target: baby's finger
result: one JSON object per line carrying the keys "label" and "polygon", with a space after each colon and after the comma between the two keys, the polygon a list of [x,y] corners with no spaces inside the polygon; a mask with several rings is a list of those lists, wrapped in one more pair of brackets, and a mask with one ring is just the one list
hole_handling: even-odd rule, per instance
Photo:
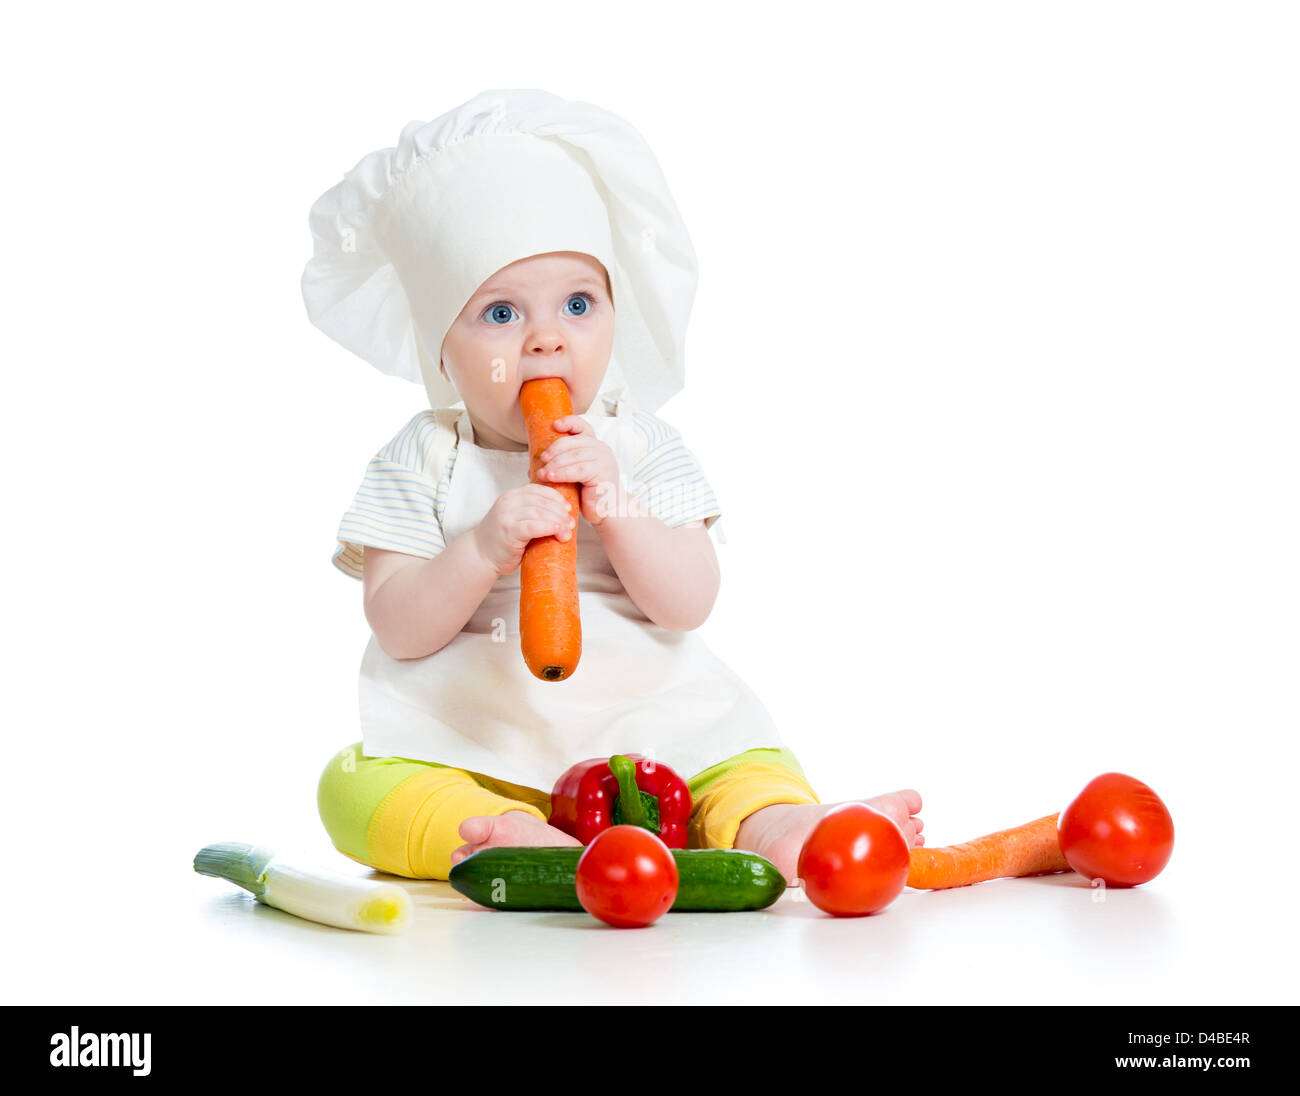
{"label": "baby's finger", "polygon": [[566,540],[569,531],[561,521],[541,518],[527,518],[520,521],[518,528],[521,535],[525,536],[530,540],[553,535]]}
{"label": "baby's finger", "polygon": [[575,434],[580,433],[595,433],[590,423],[580,416],[575,414],[556,420],[553,424],[553,428]]}
{"label": "baby's finger", "polygon": [[558,482],[585,482],[595,471],[598,466],[596,461],[591,459],[571,458],[558,467],[553,466],[541,474],[547,478],[553,478]]}
{"label": "baby's finger", "polygon": [[548,508],[566,518],[572,517],[574,513],[574,506],[565,495],[555,488],[551,488],[552,495],[547,501]]}
{"label": "baby's finger", "polygon": [[546,499],[552,499],[565,500],[565,495],[555,485],[538,483],[531,483],[520,489],[527,494],[537,496]]}
{"label": "baby's finger", "polygon": [[[538,459],[543,463],[576,446],[585,447],[598,440],[591,425],[584,420],[575,416],[572,421],[577,425],[569,428],[567,432],[553,439],[538,455]],[[570,420],[557,420],[564,423]]]}
{"label": "baby's finger", "polygon": [[534,516],[538,519],[560,524],[567,527],[576,524],[576,515],[567,509],[562,502],[557,504],[534,508],[529,511],[530,516]]}
{"label": "baby's finger", "polygon": [[560,472],[562,477],[564,473],[571,469],[574,463],[592,460],[593,455],[592,448],[587,445],[580,445],[560,452],[542,466],[540,470],[543,478],[547,478],[548,473]]}
{"label": "baby's finger", "polygon": [[542,484],[529,484],[523,489],[527,494],[529,503],[539,503],[549,509],[557,509],[563,512],[571,512],[569,502],[563,493],[554,486]]}
{"label": "baby's finger", "polygon": [[534,507],[527,511],[528,515],[536,519],[558,524],[566,527],[576,524],[575,516],[561,504],[553,506]]}

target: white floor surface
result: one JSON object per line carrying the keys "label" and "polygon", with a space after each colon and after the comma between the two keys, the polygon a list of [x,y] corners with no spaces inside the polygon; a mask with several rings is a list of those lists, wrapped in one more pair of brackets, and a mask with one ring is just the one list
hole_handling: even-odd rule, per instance
{"label": "white floor surface", "polygon": [[[404,937],[383,937],[320,926],[258,904],[223,880],[153,871],[153,895],[146,877],[90,880],[71,889],[72,876],[50,872],[26,909],[29,941],[10,964],[5,997],[26,1003],[283,1003],[592,1004],[1037,1003],[1248,1004],[1294,1002],[1294,991],[1279,983],[1277,942],[1288,934],[1290,913],[1216,887],[1208,891],[1173,866],[1144,888],[1095,892],[1076,874],[990,882],[949,892],[905,891],[884,913],[866,918],[838,919],[824,915],[792,888],[767,911],[670,914],[648,928],[618,931],[582,913],[509,913],[479,908],[441,882],[400,881],[414,897],[415,923]],[[328,854],[315,862],[376,879],[386,877]],[[85,899],[99,891],[93,912]]]}

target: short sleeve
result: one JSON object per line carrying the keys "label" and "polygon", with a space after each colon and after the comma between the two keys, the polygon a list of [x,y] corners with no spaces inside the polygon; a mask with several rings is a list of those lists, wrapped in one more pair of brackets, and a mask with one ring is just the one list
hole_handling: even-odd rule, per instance
{"label": "short sleeve", "polygon": [[430,410],[418,414],[369,461],[362,483],[341,521],[337,534],[338,547],[332,559],[335,566],[353,578],[363,579],[364,547],[369,546],[427,558],[435,557],[446,546],[441,523],[452,462],[447,460],[445,469],[438,467],[439,432],[447,429]]}
{"label": "short sleeve", "polygon": [[634,409],[629,416],[634,432],[634,451],[636,455],[632,469],[630,488],[657,518],[670,527],[680,526],[693,521],[703,521],[707,529],[721,516],[715,494],[694,454],[686,447],[678,431],[669,424],[643,409]]}

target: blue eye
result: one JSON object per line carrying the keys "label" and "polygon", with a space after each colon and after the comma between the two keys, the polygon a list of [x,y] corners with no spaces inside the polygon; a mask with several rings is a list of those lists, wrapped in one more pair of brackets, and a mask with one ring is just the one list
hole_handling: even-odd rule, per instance
{"label": "blue eye", "polygon": [[[490,324],[499,325],[509,323],[514,311],[512,306],[504,302],[496,302],[485,310],[484,317]],[[505,315],[501,316],[504,311]]]}
{"label": "blue eye", "polygon": [[[482,319],[495,326],[501,326],[510,323],[517,315],[512,305],[504,301],[498,301],[488,306],[482,315]],[[573,317],[586,316],[596,305],[596,298],[589,293],[579,291],[571,295],[566,302],[565,309],[566,315]],[[576,301],[579,305],[576,311],[572,307]]]}
{"label": "blue eye", "polygon": [[579,292],[571,296],[566,305],[566,312],[568,305],[572,305],[574,301],[578,301],[582,302],[582,306],[578,312],[568,312],[569,315],[578,316],[582,316],[587,314],[589,310],[595,306],[595,300],[592,295],[584,292]]}

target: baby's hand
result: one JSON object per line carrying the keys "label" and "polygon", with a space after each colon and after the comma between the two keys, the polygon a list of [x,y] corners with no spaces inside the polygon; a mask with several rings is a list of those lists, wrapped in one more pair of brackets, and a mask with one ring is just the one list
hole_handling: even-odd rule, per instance
{"label": "baby's hand", "polygon": [[613,450],[596,436],[591,424],[577,414],[558,419],[553,425],[555,430],[569,435],[555,439],[540,455],[539,477],[547,482],[579,484],[581,514],[594,526],[598,526],[613,509],[619,482],[619,470]]}
{"label": "baby's hand", "polygon": [[552,535],[566,541],[576,529],[576,516],[569,511],[568,504],[559,491],[546,485],[532,483],[503,492],[473,532],[480,554],[502,575],[510,574],[519,567],[525,547],[532,539]]}

